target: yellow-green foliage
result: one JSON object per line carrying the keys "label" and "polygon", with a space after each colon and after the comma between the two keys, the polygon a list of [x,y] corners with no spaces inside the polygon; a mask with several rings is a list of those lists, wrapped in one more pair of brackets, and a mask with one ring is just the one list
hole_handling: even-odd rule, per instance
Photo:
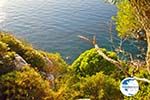
{"label": "yellow-green foliage", "polygon": [[[62,79],[66,81],[63,83],[64,82],[60,83],[64,85],[61,86],[59,83],[59,87],[60,87],[56,93],[55,92],[55,96],[57,99],[64,100],[73,100],[81,98],[89,98],[92,100],[120,100],[122,97],[120,93],[118,85],[119,85],[119,82],[112,78],[113,75],[112,74],[117,71],[115,66],[104,59],[99,55],[95,49],[90,49],[81,54],[73,63],[69,68],[68,70],[68,74],[64,77],[67,77]],[[118,58],[114,52],[109,52],[104,49],[102,49],[103,52],[111,58],[116,59]],[[103,70],[104,74],[102,72]],[[107,76],[108,74],[110,76]],[[105,75],[106,73],[107,75]]]}
{"label": "yellow-green foliage", "polygon": [[13,59],[14,61],[14,58],[15,52],[9,51],[11,49],[9,49],[7,44],[0,41],[0,75],[8,72],[13,70],[15,65],[14,64]]}
{"label": "yellow-green foliage", "polygon": [[1,38],[0,36],[1,41],[7,44],[10,49],[10,50],[15,52],[25,59],[30,65],[31,63],[31,66],[35,67],[39,67],[37,68],[42,69],[42,66],[43,68],[46,64],[43,58],[42,57],[42,56],[39,52],[35,50],[31,47],[23,44],[24,43],[20,41],[13,36],[9,34],[3,33],[0,34]]}
{"label": "yellow-green foliage", "polygon": [[115,20],[116,26],[116,30],[118,31],[118,35],[121,37],[125,37],[130,35],[134,33],[134,32],[140,28],[140,24],[137,19],[135,15],[135,12],[130,4],[128,0],[121,0],[123,1],[117,4],[118,11],[116,16],[114,17],[113,18],[114,22]]}
{"label": "yellow-green foliage", "polygon": [[[35,49],[31,46],[17,39],[13,36],[7,33],[0,32],[0,37],[0,99],[5,100],[73,100],[81,98],[89,98],[92,100],[123,100],[121,99],[130,100],[148,100],[150,97],[150,85],[143,82],[139,82],[140,86],[140,91],[135,96],[131,97],[125,97],[120,93],[119,88],[119,84],[122,79],[126,75],[123,75],[119,69],[99,55],[95,49],[91,49],[86,51],[77,58],[73,63],[67,70],[67,65],[64,61],[59,54],[53,54]],[[15,71],[14,68],[15,67],[14,60],[15,54],[19,54],[29,65],[24,67],[19,71]],[[53,74],[55,78],[54,83],[52,89],[52,81],[47,81],[46,76],[42,75],[40,71],[43,71],[47,74]],[[144,77],[150,80],[149,74],[142,69],[135,75],[139,77]],[[117,60],[117,55],[113,52],[106,51],[105,49],[101,49],[106,55],[113,59]],[[129,73],[131,68],[128,65]]]}
{"label": "yellow-green foliage", "polygon": [[101,72],[97,73],[97,74],[90,77],[88,77],[81,79],[80,87],[81,95],[83,92],[84,97],[90,98],[92,100],[121,100],[122,96],[121,97],[120,91],[118,85],[119,87],[119,82],[118,82],[114,79],[109,76],[105,75]]}
{"label": "yellow-green foliage", "polygon": [[17,71],[13,71],[4,75],[0,76],[0,99],[3,100],[52,100],[53,94],[51,90],[50,91],[50,86],[48,81],[42,79],[42,78],[39,73],[38,73],[32,68],[26,66],[21,72]]}
{"label": "yellow-green foliage", "polygon": [[[46,70],[52,66],[57,69],[61,68],[65,69],[67,65],[63,59],[62,59],[60,55],[56,54],[52,54],[40,51],[33,48],[32,46],[28,45],[20,40],[16,39],[14,36],[9,34],[10,33],[0,32],[0,41],[6,44],[9,49],[9,51],[14,52],[18,54],[29,64],[33,67],[37,67],[39,70],[44,71],[48,71]],[[47,62],[45,61],[45,57],[47,57],[50,61],[51,59],[52,65],[48,66]]]}
{"label": "yellow-green foliage", "polygon": [[[9,33],[4,32],[0,32],[0,82],[0,99],[4,99],[8,98],[11,100],[17,100],[15,99],[22,100],[53,100],[52,97],[52,91],[50,90],[51,86],[51,81],[47,82],[46,76],[42,76],[44,75],[39,73],[41,73],[41,71],[46,73],[47,74],[53,74],[55,78],[65,73],[67,68],[66,69],[67,65],[66,62],[63,60],[59,54],[54,54],[34,49],[32,46],[16,38],[12,35]],[[16,68],[15,61],[15,54],[18,54],[30,65],[23,70],[24,71],[15,71],[15,66]],[[23,65],[22,68],[24,67]]]}
{"label": "yellow-green foliage", "polygon": [[[62,98],[65,97],[71,99],[69,100],[73,100],[79,98],[90,98],[93,100],[122,100],[123,98],[129,100],[148,100],[149,97],[150,99],[150,89],[146,89],[150,87],[150,85],[147,83],[139,81],[140,86],[140,90],[136,95],[132,97],[128,97],[124,96],[120,93],[119,86],[121,80],[127,76],[122,73],[120,73],[114,65],[106,61],[100,56],[98,54],[95,49],[90,49],[92,50],[88,50],[82,54],[77,59],[69,69],[71,70],[70,75],[71,76],[66,84],[67,84],[66,88],[64,89],[66,90],[63,95]],[[149,79],[150,79],[149,75],[144,69],[140,69],[139,73],[135,73],[137,74],[135,76],[143,78],[143,77]],[[106,53],[105,49],[103,52],[109,56],[114,59],[116,59],[116,55],[111,52],[108,53],[108,50]],[[129,65],[127,69],[131,69]],[[96,71],[94,68],[92,67],[96,67]],[[103,74],[101,73],[104,72]]]}
{"label": "yellow-green foliage", "polygon": [[[114,72],[115,68],[115,66],[111,63],[104,59],[103,58],[103,57],[98,54],[96,50],[97,49],[90,49],[92,50],[88,50],[86,51],[82,54],[75,60],[70,68],[71,70],[80,76],[84,76],[89,75],[91,76],[92,75],[97,73],[95,72],[104,71],[104,73],[109,75]],[[117,57],[115,53],[113,52],[109,52],[104,49],[102,49],[103,52],[110,57],[114,59],[118,58]]]}
{"label": "yellow-green foliage", "polygon": [[44,57],[48,57],[52,64],[51,66],[47,67],[44,68],[44,71],[47,72],[51,72],[51,74],[54,74],[52,75],[57,76],[66,72],[67,71],[67,67],[68,65],[66,63],[62,58],[59,53],[54,54],[46,52],[40,51],[39,51]]}
{"label": "yellow-green foliage", "polygon": [[6,47],[9,46],[7,44],[0,41],[0,52],[2,56],[3,53],[1,52],[5,52],[10,48]]}
{"label": "yellow-green foliage", "polygon": [[[79,82],[71,83],[76,79],[74,78],[64,85],[62,86],[55,96],[59,100],[74,100],[82,98],[90,98],[92,100],[120,100],[124,97],[121,94],[118,85],[119,87],[119,82],[109,76],[106,75],[101,72],[97,72],[99,73],[96,73],[96,75],[88,76],[89,77],[85,77],[79,78],[81,79],[77,81]],[[70,77],[72,77],[71,75]]]}
{"label": "yellow-green foliage", "polygon": [[[125,99],[123,100],[149,100],[150,98],[150,83],[147,83],[142,81],[138,81],[140,88],[140,89],[136,95],[131,97],[128,97],[124,96]],[[150,80],[150,76],[148,72],[145,70],[140,69],[140,71],[134,75],[141,78],[145,78]]]}

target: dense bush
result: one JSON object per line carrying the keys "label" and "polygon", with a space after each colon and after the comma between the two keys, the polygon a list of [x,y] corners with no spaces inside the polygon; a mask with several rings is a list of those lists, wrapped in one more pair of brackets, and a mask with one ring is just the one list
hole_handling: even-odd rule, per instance
{"label": "dense bush", "polygon": [[92,99],[90,100],[121,100],[122,96],[121,98],[121,94],[118,85],[119,87],[119,82],[118,82],[114,79],[106,75],[105,75],[101,72],[99,73],[97,73],[97,74],[90,77],[88,77],[81,79],[80,88],[81,93],[83,93],[85,99],[85,97]]}
{"label": "dense bush", "polygon": [[[96,49],[91,49],[86,51],[77,58],[68,68],[66,63],[59,54],[53,54],[35,49],[30,45],[17,39],[12,35],[1,32],[0,35],[0,98],[6,100],[4,99],[13,100],[73,100],[81,98],[89,98],[92,100],[123,100],[121,99],[129,100],[133,100],[137,99],[142,100],[148,100],[150,97],[150,85],[144,82],[139,82],[140,86],[140,90],[135,96],[131,97],[126,97],[121,94],[119,90],[119,84],[123,77],[125,79],[125,75],[111,63],[107,61],[97,53]],[[14,65],[15,54],[19,54],[30,66],[24,66],[22,70],[18,71],[14,71],[15,63]],[[144,78],[150,79],[149,74],[142,67],[139,71],[135,73],[135,76],[142,77],[146,77]],[[117,60],[117,55],[113,52],[106,51],[105,49],[101,49],[106,55],[113,59]],[[134,68],[126,65],[124,62],[122,68],[132,74]],[[47,81],[47,75],[54,75],[54,80]]]}
{"label": "dense bush", "polygon": [[42,67],[46,66],[46,64],[44,60],[42,55],[37,51],[32,48],[31,46],[27,45],[24,44],[24,43],[17,39],[13,36],[9,34],[3,33],[1,33],[1,41],[7,44],[10,49],[11,50],[15,52],[21,56],[30,64],[32,65],[30,66],[37,67],[40,69],[42,69]]}
{"label": "dense bush", "polygon": [[52,74],[56,77],[60,76],[61,75],[62,77],[62,74],[66,73],[68,65],[67,64],[62,58],[59,53],[52,54],[52,53],[45,52],[41,51],[39,51],[44,57],[48,58],[50,62],[49,63],[47,67],[44,67],[44,71],[48,73],[50,72]]}
{"label": "dense bush", "polygon": [[53,94],[51,90],[49,89],[51,88],[48,81],[42,79],[42,78],[34,69],[27,67],[25,67],[22,71],[22,72],[17,71],[13,71],[4,75],[0,76],[0,98],[3,100],[35,100],[52,100]]}
{"label": "dense bush", "polygon": [[[60,88],[56,91],[55,96],[57,99],[64,100],[73,100],[81,98],[89,98],[92,100],[119,100],[122,98],[123,98],[119,90],[119,81],[114,79],[113,80],[114,72],[115,71],[117,70],[115,66],[104,59],[99,55],[95,49],[91,49],[86,51],[78,57],[68,69],[68,71],[67,75],[63,78],[60,79],[63,81],[60,81],[61,85],[57,81],[58,84]],[[117,57],[115,53],[106,51],[105,49],[102,49],[105,54],[114,59],[117,59]],[[103,70],[104,74],[102,72]],[[109,76],[109,77],[107,76],[108,74]]]}
{"label": "dense bush", "polygon": [[[115,70],[115,66],[111,63],[104,59],[103,58],[103,57],[98,54],[96,50],[97,49],[90,49],[92,50],[88,50],[86,51],[82,54],[75,60],[70,68],[70,70],[71,70],[80,76],[93,75],[100,71],[104,71],[104,74],[108,74],[108,75],[112,74]],[[106,50],[104,49],[102,49],[103,52],[110,57],[114,59],[116,59],[117,56],[116,55],[114,52],[106,52]]]}
{"label": "dense bush", "polygon": [[100,72],[95,75],[90,76],[86,77],[82,77],[78,82],[72,83],[72,81],[76,81],[73,79],[65,83],[56,94],[55,97],[57,97],[58,100],[74,100],[82,98],[90,98],[92,100],[121,100],[123,97],[121,93],[120,94],[119,86],[119,82],[112,78],[106,75],[105,75],[101,72]]}
{"label": "dense bush", "polygon": [[[53,54],[46,52],[34,49],[32,46],[18,39],[17,39],[12,35],[10,33],[0,32],[0,73],[1,87],[0,85],[1,90],[0,90],[2,99],[3,98],[8,98],[12,100],[17,99],[23,99],[27,100],[29,99],[42,100],[44,97],[44,100],[47,98],[48,100],[53,96],[48,94],[48,92],[52,92],[49,89],[52,81],[46,81],[48,78],[47,74],[52,74],[56,80],[58,76],[64,76],[61,74],[64,74],[66,72],[67,66],[66,62],[63,60],[59,54]],[[30,68],[21,72],[14,71],[15,67],[16,67],[15,62],[15,54],[19,54],[29,65],[29,66],[34,68],[37,70],[36,71]],[[19,84],[21,83],[16,83],[19,81],[25,84],[23,85]],[[9,85],[8,87],[7,88],[8,83]],[[24,95],[23,96],[23,97],[20,96]],[[36,79],[38,80],[33,80]],[[11,84],[12,82],[12,85],[10,85]],[[45,87],[44,86],[45,83]],[[10,87],[10,91],[9,89]],[[14,92],[15,90],[15,94]],[[30,98],[29,96],[30,94]]]}
{"label": "dense bush", "polygon": [[3,52],[6,52],[10,49],[6,46],[9,46],[7,44],[0,41],[0,53],[2,56]]}
{"label": "dense bush", "polygon": [[4,74],[13,70],[15,66],[14,61],[13,63],[15,52],[9,51],[9,48],[7,47],[8,45],[7,44],[0,41],[0,75]]}
{"label": "dense bush", "polygon": [[[22,42],[22,41],[17,39],[12,35],[8,33],[2,32],[0,32],[0,41],[6,44],[9,49],[9,51],[10,51],[14,52],[18,54],[29,64],[33,67],[37,67],[40,71],[48,72],[48,69],[51,73],[52,71],[51,69],[53,68],[53,70],[55,69],[60,71],[57,72],[63,71],[61,70],[66,70],[67,65],[63,59],[62,59],[60,55],[56,54],[53,54],[41,51],[35,49],[30,45],[26,44],[28,43]],[[52,62],[51,65],[47,63],[46,58],[51,62]]]}

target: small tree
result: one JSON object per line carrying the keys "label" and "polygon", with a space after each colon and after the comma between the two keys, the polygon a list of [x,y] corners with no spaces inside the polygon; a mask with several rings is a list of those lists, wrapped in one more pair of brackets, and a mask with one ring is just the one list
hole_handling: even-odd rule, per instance
{"label": "small tree", "polygon": [[147,68],[150,73],[150,0],[130,0],[130,3],[134,10],[135,10],[136,16],[141,25],[141,28],[145,30],[146,39],[147,43],[147,49],[146,58]]}
{"label": "small tree", "polygon": [[[130,29],[130,32],[134,33],[138,33],[136,32],[139,28],[142,29],[145,33],[145,37],[147,44],[147,51],[145,60],[146,60],[147,69],[150,73],[150,0],[114,0],[112,1],[121,2],[121,3],[118,4],[121,5],[122,5],[122,3],[126,2],[126,5],[122,6],[118,6],[119,8],[118,17],[116,24],[119,25],[117,30],[120,30],[122,34],[128,34]],[[122,22],[120,21],[121,19],[125,19],[125,22]],[[123,13],[121,14],[119,14],[119,12],[121,13]],[[126,14],[124,15],[122,15],[124,13]],[[124,18],[125,16],[126,16],[126,18]],[[122,23],[120,24],[118,24],[118,23]],[[126,20],[129,19],[128,21]],[[122,25],[121,27],[119,26]],[[127,17],[126,15],[128,15]]]}

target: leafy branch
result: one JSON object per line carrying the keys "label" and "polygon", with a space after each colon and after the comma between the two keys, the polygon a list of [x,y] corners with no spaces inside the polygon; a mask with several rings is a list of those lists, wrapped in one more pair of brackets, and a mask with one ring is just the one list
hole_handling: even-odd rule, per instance
{"label": "leafy branch", "polygon": [[150,83],[150,80],[149,80],[145,78],[140,78],[129,74],[128,71],[124,70],[122,66],[122,61],[118,60],[115,60],[109,57],[104,53],[103,52],[99,47],[97,43],[96,42],[96,36],[93,36],[93,39],[91,40],[88,38],[84,36],[78,35],[78,37],[86,41],[87,41],[93,45],[97,51],[100,56],[101,56],[106,60],[112,63],[113,64],[119,69],[126,75],[130,76],[136,79],[137,80],[143,81],[149,83]]}

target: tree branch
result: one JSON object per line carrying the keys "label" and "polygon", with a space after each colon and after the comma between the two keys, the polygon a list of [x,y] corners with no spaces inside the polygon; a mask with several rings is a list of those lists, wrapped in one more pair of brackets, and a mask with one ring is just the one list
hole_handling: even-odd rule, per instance
{"label": "tree branch", "polygon": [[121,62],[115,60],[110,58],[104,53],[103,52],[96,43],[96,38],[97,37],[93,36],[93,40],[91,40],[86,37],[79,35],[78,36],[78,37],[89,42],[94,46],[98,53],[100,55],[106,60],[109,62],[111,62],[113,64],[119,69],[126,75],[131,76],[127,71],[123,70]]}
{"label": "tree branch", "polygon": [[150,80],[149,80],[145,78],[140,78],[130,75],[127,71],[123,70],[121,62],[108,57],[104,52],[103,54],[103,52],[99,47],[97,43],[96,45],[96,38],[97,37],[93,36],[93,40],[91,40],[86,37],[79,35],[78,36],[78,37],[89,42],[94,46],[98,53],[100,55],[106,60],[112,63],[113,64],[119,69],[126,75],[130,76],[136,79],[137,80],[143,81],[149,83],[150,83]]}
{"label": "tree branch", "polygon": [[150,83],[150,80],[149,80],[145,78],[139,78],[134,76],[133,78],[137,80],[143,81],[149,83]]}

